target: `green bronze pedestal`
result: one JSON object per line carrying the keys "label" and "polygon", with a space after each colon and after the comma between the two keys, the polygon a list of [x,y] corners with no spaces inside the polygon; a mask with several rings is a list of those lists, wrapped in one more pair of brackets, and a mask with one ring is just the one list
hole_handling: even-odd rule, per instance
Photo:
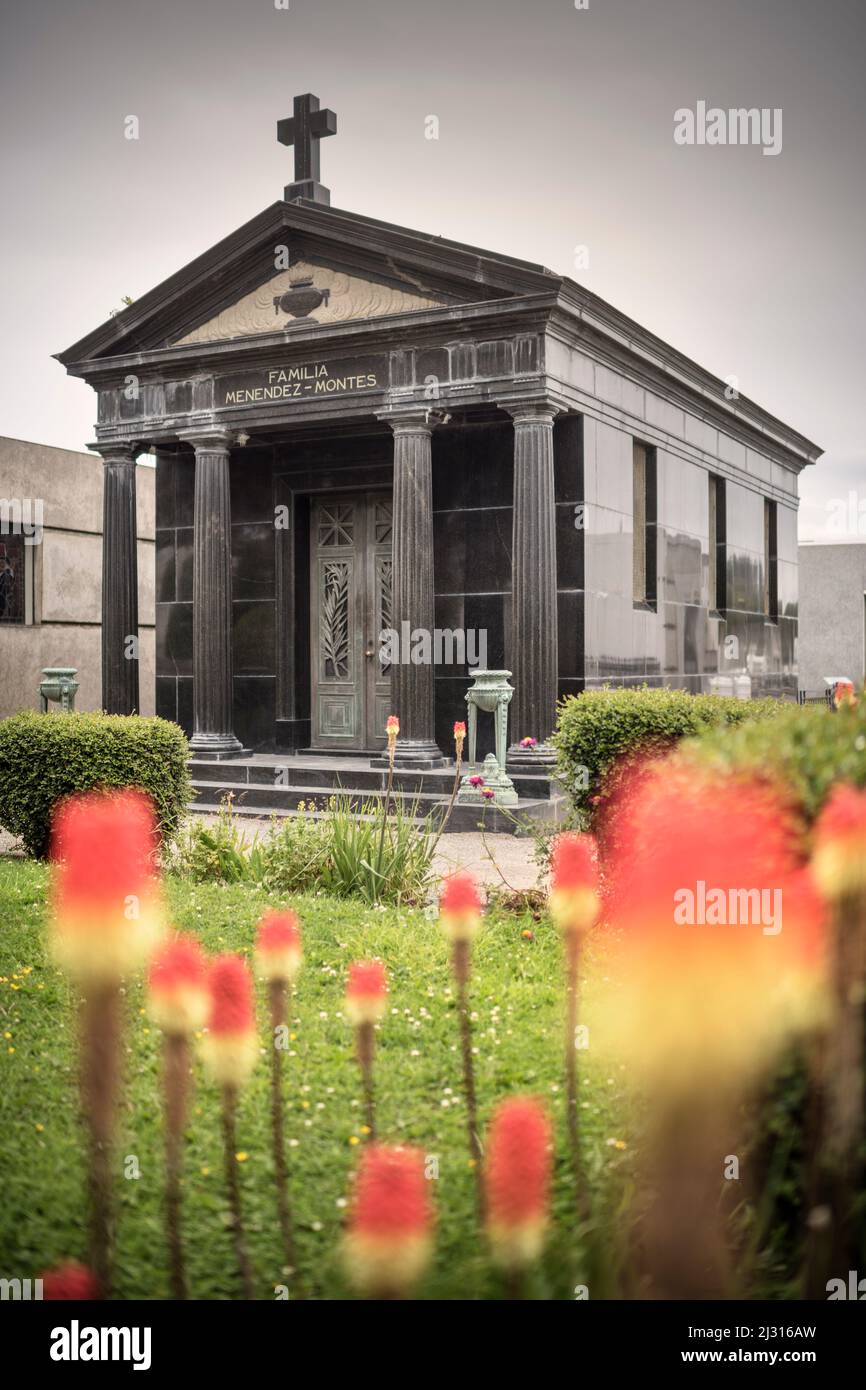
{"label": "green bronze pedestal", "polygon": [[[470,770],[462,777],[457,799],[458,804],[474,804],[515,805],[519,799],[505,768],[507,737],[508,708],[514,693],[507,680],[512,672],[504,670],[475,670],[473,674],[473,683],[465,697],[468,707],[468,758]],[[496,753],[487,754],[480,774],[476,770],[477,719],[479,710],[494,715]],[[494,792],[492,797],[484,795],[485,790]],[[473,780],[481,779],[473,786]]]}

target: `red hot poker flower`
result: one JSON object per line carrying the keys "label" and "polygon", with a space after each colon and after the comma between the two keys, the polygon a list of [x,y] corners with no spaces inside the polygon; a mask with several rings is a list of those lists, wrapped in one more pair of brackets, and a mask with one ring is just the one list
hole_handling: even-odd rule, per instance
{"label": "red hot poker flower", "polygon": [[373,1144],[364,1153],[355,1179],[354,1194],[344,1249],[347,1271],[353,1283],[362,1293],[376,1297],[405,1295],[425,1270],[431,1254],[433,1214],[424,1167],[424,1157],[420,1150]]}
{"label": "red hot poker flower", "polygon": [[816,821],[812,865],[813,875],[825,897],[833,901],[845,895],[866,892],[866,792],[846,784],[838,784],[833,790]]}
{"label": "red hot poker flower", "polygon": [[208,1032],[203,1044],[204,1061],[213,1078],[222,1086],[236,1088],[247,1079],[255,1063],[257,1054],[256,1029],[251,975],[243,959],[239,955],[225,954],[214,958],[209,974],[210,1010],[208,1020]]}
{"label": "red hot poker flower", "polygon": [[469,873],[457,873],[446,879],[439,899],[440,919],[443,929],[452,941],[469,941],[476,935],[481,923],[482,904],[475,881]]}
{"label": "red hot poker flower", "polygon": [[207,961],[200,942],[193,936],[180,936],[159,948],[152,960],[148,977],[150,1014],[156,1023],[164,1032],[186,1037],[205,1025],[210,1004],[207,977]]}
{"label": "red hot poker flower", "polygon": [[354,1026],[378,1022],[384,1015],[387,1004],[388,983],[386,969],[380,960],[356,961],[350,965],[345,1001],[346,1014]]}
{"label": "red hot poker flower", "polygon": [[43,1273],[41,1277],[43,1288],[43,1299],[53,1301],[90,1301],[99,1299],[99,1291],[96,1279],[92,1272],[82,1264],[74,1261],[69,1261]]}
{"label": "red hot poker flower", "polygon": [[135,788],[109,792],[97,791],[72,796],[62,803],[54,817],[51,856],[56,864],[53,887],[53,942],[56,959],[77,981],[91,985],[114,984],[144,964],[163,929],[161,893],[155,862],[158,838],[152,804],[146,795]]}
{"label": "red hot poker flower", "polygon": [[498,1263],[512,1270],[524,1267],[537,1259],[541,1252],[548,1219],[549,1191],[551,1168],[551,1129],[543,1107],[532,1097],[516,1097],[502,1102],[495,1111],[491,1126],[485,1175],[486,1182],[488,1231],[494,1256]]}
{"label": "red hot poker flower", "polygon": [[559,835],[555,840],[551,856],[551,884],[550,901],[551,913],[557,925],[567,935],[581,936],[594,924],[599,912],[597,846],[593,835],[570,832]]}
{"label": "red hot poker flower", "polygon": [[258,926],[256,945],[256,966],[259,977],[264,980],[290,982],[295,978],[300,967],[302,956],[302,945],[298,919],[294,911],[270,911],[264,914]]}
{"label": "red hot poker flower", "polygon": [[695,1084],[712,1075],[731,1085],[759,1070],[789,1032],[812,1024],[821,1005],[823,933],[821,905],[802,868],[803,831],[778,793],[751,778],[718,775],[668,760],[640,774],[635,791],[622,798],[612,852],[605,866],[611,887],[607,917],[615,933],[612,943],[623,985],[605,1006],[636,1068],[651,1069],[660,1085]]}

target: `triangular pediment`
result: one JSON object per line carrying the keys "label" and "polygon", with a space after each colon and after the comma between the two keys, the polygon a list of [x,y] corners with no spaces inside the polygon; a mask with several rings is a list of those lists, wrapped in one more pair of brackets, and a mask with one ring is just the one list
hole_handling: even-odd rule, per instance
{"label": "triangular pediment", "polygon": [[[295,324],[315,323],[323,326],[353,320],[374,318],[438,307],[452,301],[441,294],[435,295],[353,274],[338,268],[299,260],[252,291],[245,294],[194,329],[176,340],[177,345],[214,342],[272,332]],[[318,296],[322,299],[309,310],[306,306]]]}
{"label": "triangular pediment", "polygon": [[[420,232],[301,200],[273,205],[60,354],[57,359],[78,374],[88,376],[87,363],[133,353],[207,344],[289,329],[305,322],[288,309],[274,305],[300,277],[312,278],[313,289],[327,292],[305,320],[323,325],[485,302],[555,288],[563,282],[542,267]],[[274,269],[280,252],[288,252],[285,269]]]}

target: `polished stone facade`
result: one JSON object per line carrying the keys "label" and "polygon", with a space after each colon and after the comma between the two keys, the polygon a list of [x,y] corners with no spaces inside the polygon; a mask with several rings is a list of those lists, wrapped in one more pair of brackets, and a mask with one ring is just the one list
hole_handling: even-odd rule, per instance
{"label": "polished stone facade", "polygon": [[[60,357],[70,370],[92,382],[99,394],[98,448],[110,470],[125,451],[151,446],[157,455],[157,706],[191,733],[194,747],[223,756],[245,749],[300,751],[316,744],[311,708],[311,504],[328,495],[388,494],[395,523],[392,623],[485,633],[487,666],[514,672],[512,743],[530,734],[543,746],[555,719],[557,697],[606,684],[651,684],[750,695],[796,692],[797,575],[796,520],[798,474],[820,454],[816,446],[744,398],[731,400],[720,382],[574,283],[544,269],[301,201],[274,206]],[[290,243],[297,263],[369,285],[371,305],[396,288],[424,296],[424,307],[367,315],[360,296],[355,317],[319,324],[312,318],[267,332],[254,323],[223,339],[214,325],[273,275],[273,246]],[[466,668],[420,664],[391,675],[409,758],[427,766],[451,752],[451,724],[465,715]],[[105,543],[106,592],[128,592],[133,539],[119,522]],[[645,592],[635,598],[635,445],[646,460]],[[724,491],[723,527],[711,538],[710,478]],[[710,546],[722,570],[714,596]]]}
{"label": "polished stone facade", "polygon": [[[636,607],[632,593],[632,548],[631,435],[600,420],[584,420],[586,470],[585,671],[587,689],[606,684],[659,685],[742,696],[797,696],[797,514],[796,475],[778,473],[772,486],[772,463],[749,450],[750,473],[737,482],[719,454],[735,452],[730,440],[707,439],[704,459],[689,458],[675,440],[656,450],[657,492],[657,611]],[[724,469],[726,478],[726,603],[723,615],[715,616],[708,605],[709,537],[708,473]],[[764,500],[769,494],[778,501],[778,617],[764,613]],[[741,463],[745,472],[746,450],[742,450]]]}

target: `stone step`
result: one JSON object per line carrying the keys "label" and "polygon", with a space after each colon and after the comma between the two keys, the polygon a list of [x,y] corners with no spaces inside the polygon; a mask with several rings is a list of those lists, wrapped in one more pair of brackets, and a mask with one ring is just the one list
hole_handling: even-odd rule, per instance
{"label": "stone step", "polygon": [[[292,787],[311,789],[319,793],[330,790],[385,791],[388,778],[387,770],[371,768],[365,759],[291,759],[271,760],[260,756],[220,761],[195,757],[190,760],[190,773],[196,782],[212,782],[234,787],[265,787],[277,790]],[[450,797],[455,771],[452,767],[420,771],[395,771],[393,785],[396,791]],[[544,775],[521,773],[511,777],[519,798],[542,800],[560,795],[560,788]]]}
{"label": "stone step", "polygon": [[[285,817],[299,814],[298,807],[302,801],[307,809],[312,802],[316,809],[302,812],[319,820],[326,812],[326,802],[333,789],[305,786],[240,785],[199,780],[194,769],[193,784],[195,798],[190,809],[196,813],[213,814],[230,799],[233,813],[245,818]],[[513,817],[534,822],[556,821],[565,814],[565,799],[560,797],[522,798],[506,813],[494,806],[454,806],[444,833],[476,831],[481,823],[488,833],[516,833]],[[432,811],[446,812],[449,797],[436,794],[392,791],[392,801],[399,804],[404,813],[416,810],[418,823]],[[365,802],[382,801],[385,790],[350,788],[346,787],[344,795],[350,799],[353,808],[362,815]]]}

